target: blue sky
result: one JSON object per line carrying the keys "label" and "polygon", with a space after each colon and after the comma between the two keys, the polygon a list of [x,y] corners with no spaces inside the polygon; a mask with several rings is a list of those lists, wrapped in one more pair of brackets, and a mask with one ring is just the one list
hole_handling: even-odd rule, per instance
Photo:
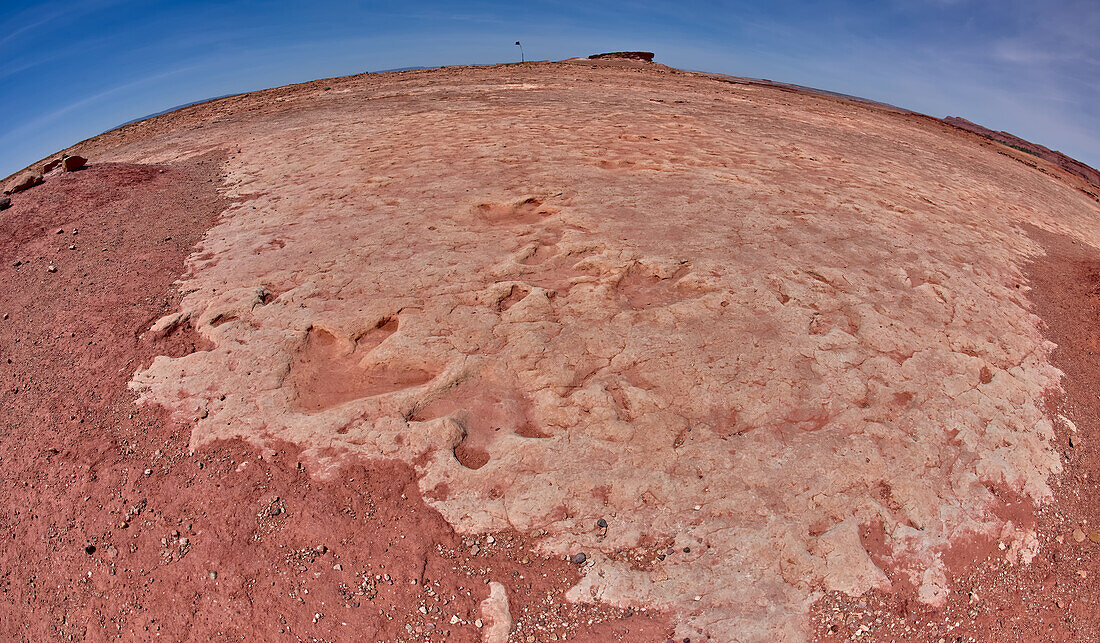
{"label": "blue sky", "polygon": [[874,99],[937,116],[959,115],[994,129],[1004,129],[1100,168],[1100,1],[974,0],[894,0],[831,2],[776,0],[772,2],[698,1],[601,2],[566,0],[389,3],[343,0],[217,2],[209,0],[70,0],[32,3],[0,0],[0,176],[5,176],[42,157],[129,120],[194,100],[320,78],[402,67],[493,63],[517,60],[516,40],[523,41],[527,59],[560,59],[622,49],[654,50],[658,61],[678,67],[790,82]]}

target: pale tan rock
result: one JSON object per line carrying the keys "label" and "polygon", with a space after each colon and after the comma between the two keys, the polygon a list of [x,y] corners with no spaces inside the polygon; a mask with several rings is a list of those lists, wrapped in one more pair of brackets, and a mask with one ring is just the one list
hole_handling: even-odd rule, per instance
{"label": "pale tan rock", "polygon": [[507,643],[513,625],[513,621],[510,611],[506,588],[503,584],[494,581],[489,583],[490,595],[480,603],[480,611],[484,628],[481,634],[483,643]]}
{"label": "pale tan rock", "polygon": [[[435,507],[461,532],[542,530],[540,550],[558,556],[585,550],[592,564],[569,598],[668,609],[679,618],[678,637],[804,639],[806,609],[821,588],[858,594],[885,582],[859,542],[856,525],[883,523],[892,560],[905,563],[924,599],[935,604],[948,593],[941,555],[953,541],[977,534],[1020,542],[1018,556],[1032,555],[1026,533],[1005,537],[987,485],[1003,485],[1041,502],[1051,495],[1045,480],[1060,469],[1042,399],[1060,377],[1024,293],[1021,266],[1040,251],[1021,227],[1024,223],[1100,244],[1098,206],[1083,194],[938,124],[827,99],[648,68],[598,68],[561,64],[355,78],[337,95],[288,91],[255,112],[229,113],[201,130],[179,129],[95,157],[105,161],[161,162],[201,154],[229,142],[242,151],[224,162],[231,206],[190,259],[182,309],[155,326],[162,331],[188,318],[213,347],[178,358],[159,357],[131,383],[146,402],[163,404],[194,425],[192,446],[237,436],[261,445],[284,439],[303,446],[318,475],[329,475],[344,457],[394,457],[416,464]],[[646,539],[671,538],[692,551],[644,572],[604,555]],[[616,524],[599,542],[590,527],[601,516]]]}

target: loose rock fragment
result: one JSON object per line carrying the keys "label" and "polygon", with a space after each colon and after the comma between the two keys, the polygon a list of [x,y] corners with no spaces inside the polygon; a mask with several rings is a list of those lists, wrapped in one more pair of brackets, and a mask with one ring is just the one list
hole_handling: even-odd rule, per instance
{"label": "loose rock fragment", "polygon": [[65,157],[62,161],[62,165],[63,171],[68,172],[79,170],[85,166],[87,159],[84,157],[77,155]]}
{"label": "loose rock fragment", "polygon": [[11,194],[26,190],[42,183],[43,179],[41,174],[31,172],[23,175],[5,191],[7,194]]}
{"label": "loose rock fragment", "polygon": [[490,596],[480,603],[482,619],[487,625],[482,637],[483,643],[506,643],[512,628],[513,622],[510,612],[506,588],[503,584],[495,581],[489,583],[490,589]]}

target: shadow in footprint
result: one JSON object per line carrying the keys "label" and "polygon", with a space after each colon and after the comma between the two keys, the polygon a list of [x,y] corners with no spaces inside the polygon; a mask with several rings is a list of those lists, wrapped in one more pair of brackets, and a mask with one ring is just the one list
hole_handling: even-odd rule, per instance
{"label": "shadow in footprint", "polygon": [[555,213],[555,210],[545,207],[540,199],[534,197],[530,197],[512,204],[484,203],[475,206],[474,213],[479,220],[495,225],[504,224],[529,224],[536,223]]}
{"label": "shadow in footprint", "polygon": [[425,421],[448,416],[464,428],[464,438],[455,448],[455,456],[463,466],[473,469],[480,468],[489,460],[488,447],[501,432],[510,432],[527,438],[541,438],[548,437],[531,421],[531,403],[521,393],[480,378],[472,378],[462,382],[413,412],[409,419],[415,421]]}
{"label": "shadow in footprint", "polygon": [[663,278],[637,264],[628,269],[618,284],[617,288],[619,293],[629,308],[636,310],[642,310],[661,306],[665,306],[680,300],[683,296],[679,288],[679,280],[690,271],[686,266],[679,268],[671,277]]}
{"label": "shadow in footprint", "polygon": [[371,363],[363,364],[369,353],[398,329],[398,319],[391,318],[382,321],[374,328],[350,340],[342,340],[326,329],[317,327],[311,328],[303,345],[292,362],[288,379],[294,389],[297,406],[308,411],[321,411],[352,400],[385,394],[425,384],[435,375],[422,369],[398,363]]}
{"label": "shadow in footprint", "polygon": [[530,289],[522,286],[513,285],[505,296],[499,300],[497,306],[500,312],[506,311],[523,299],[530,293]]}

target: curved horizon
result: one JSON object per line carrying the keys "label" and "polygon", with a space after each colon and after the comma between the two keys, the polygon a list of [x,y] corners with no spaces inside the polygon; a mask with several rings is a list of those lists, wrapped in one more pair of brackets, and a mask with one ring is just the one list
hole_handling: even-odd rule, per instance
{"label": "curved horizon", "polygon": [[56,1],[33,3],[0,21],[0,128],[0,176],[5,176],[73,144],[145,116],[222,96],[378,69],[496,64],[520,61],[515,41],[523,42],[527,60],[556,60],[606,51],[654,50],[657,61],[675,67],[772,80],[874,100],[936,117],[957,115],[996,131],[1005,131],[1097,167],[1100,159],[1100,44],[1092,35],[1100,28],[1100,7],[1072,0],[1039,7],[1021,1],[999,3],[983,0],[895,0],[885,3],[849,2],[829,8],[792,0],[759,7],[747,2],[626,2],[596,7],[573,1],[526,3],[523,7],[487,0],[457,9],[438,0],[395,9],[381,3],[322,0],[305,8],[290,2],[221,4],[200,0],[145,5],[131,0],[98,0],[75,7]]}

